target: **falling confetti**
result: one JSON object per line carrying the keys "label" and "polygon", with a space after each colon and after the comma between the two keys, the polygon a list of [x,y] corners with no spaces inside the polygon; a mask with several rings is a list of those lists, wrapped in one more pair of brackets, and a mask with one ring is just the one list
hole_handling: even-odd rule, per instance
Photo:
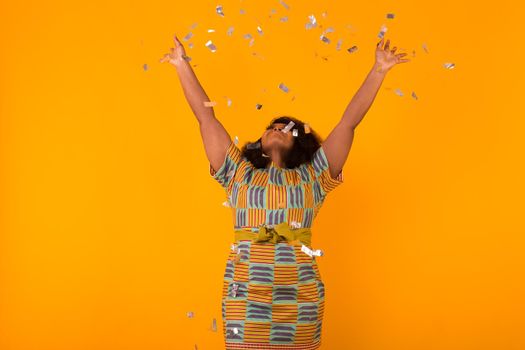
{"label": "falling confetti", "polygon": [[280,4],[285,8],[288,10],[290,9],[289,6],[290,5],[287,5],[284,1],[280,0]]}
{"label": "falling confetti", "polygon": [[288,17],[286,16],[282,17],[280,19],[281,22],[288,22]]}
{"label": "falling confetti", "polygon": [[283,128],[282,132],[285,133],[286,133],[296,124],[292,121],[291,121]]}
{"label": "falling confetti", "polygon": [[213,33],[216,31],[213,29],[208,29],[208,33]]}
{"label": "falling confetti", "polygon": [[192,30],[196,28],[198,24],[196,23],[192,24],[193,25],[189,28]]}
{"label": "falling confetti", "polygon": [[231,207],[231,203],[229,201],[225,201],[221,204],[226,207]]}
{"label": "falling confetti", "polygon": [[292,135],[295,137],[299,136],[298,135],[298,130],[297,129],[293,129],[292,131]]}
{"label": "falling confetti", "polygon": [[237,327],[234,327],[233,329],[233,333],[236,334],[238,334],[238,330]]}
{"label": "falling confetti", "polygon": [[325,31],[325,33],[330,33],[335,31],[333,27],[328,27]]}
{"label": "falling confetti", "polygon": [[252,35],[249,33],[245,34],[243,37],[246,39],[252,39]]}
{"label": "falling confetti", "polygon": [[392,13],[387,13],[386,18],[389,19],[393,19],[395,15]]}
{"label": "falling confetti", "polygon": [[234,144],[237,145],[238,145],[239,141],[238,136],[235,136],[234,140]]}
{"label": "falling confetti", "polygon": [[194,316],[194,312],[193,311],[189,311],[188,313],[187,311],[187,317],[189,318],[193,318]]}
{"label": "falling confetti", "polygon": [[145,64],[143,66],[144,71],[147,71],[148,70],[148,66],[149,65]]}
{"label": "falling confetti", "polygon": [[189,43],[188,47],[191,49],[193,48],[193,43]]}
{"label": "falling confetti", "polygon": [[315,17],[313,14],[308,16],[309,21],[305,26],[307,30],[308,30],[317,26],[317,22]]}
{"label": "falling confetti", "polygon": [[322,16],[324,19],[327,15],[327,13],[325,10],[322,14]]}
{"label": "falling confetti", "polygon": [[321,34],[320,38],[321,40],[322,41],[328,44],[330,44],[330,39],[325,36],[323,35],[325,34]]}
{"label": "falling confetti", "polygon": [[210,52],[214,52],[216,51],[216,47],[212,42],[210,39],[205,45],[212,51]]}
{"label": "falling confetti", "polygon": [[217,14],[221,15],[223,17],[225,16],[223,12],[222,5],[218,5],[216,8],[216,10]]}
{"label": "falling confetti", "polygon": [[188,41],[193,35],[192,31],[191,33],[190,31],[183,39],[184,41]]}
{"label": "falling confetti", "polygon": [[455,68],[455,64],[453,63],[444,63],[444,65],[443,66],[448,69],[452,69]]}
{"label": "falling confetti", "polygon": [[343,40],[341,39],[339,39],[336,45],[336,50],[340,50],[341,48],[341,47]]}
{"label": "falling confetti", "polygon": [[358,48],[357,46],[353,46],[350,48],[346,50],[350,53],[352,53],[358,49]]}
{"label": "falling confetti", "polygon": [[428,48],[426,43],[423,43],[422,46],[425,52],[428,53]]}
{"label": "falling confetti", "polygon": [[262,108],[262,104],[256,104],[256,109],[259,110]]}
{"label": "falling confetti", "polygon": [[287,93],[289,92],[289,88],[282,83],[280,83],[279,86],[279,88],[283,91]]}
{"label": "falling confetti", "polygon": [[308,123],[304,123],[305,134],[309,134],[310,132],[310,128]]}
{"label": "falling confetti", "polygon": [[263,32],[260,26],[257,26],[257,32],[261,35],[263,35]]}
{"label": "falling confetti", "polygon": [[211,107],[216,106],[217,102],[215,101],[204,101],[204,106],[207,107]]}
{"label": "falling confetti", "polygon": [[249,47],[253,46],[255,40],[256,39],[252,38],[249,43]]}
{"label": "falling confetti", "polygon": [[226,97],[227,101],[227,106],[230,107],[232,103],[232,100],[230,98]]}
{"label": "falling confetti", "polygon": [[395,89],[395,93],[399,96],[404,96],[403,92],[399,89]]}
{"label": "falling confetti", "polygon": [[240,14],[242,14],[240,15],[245,14],[245,10],[244,9],[240,9]]}
{"label": "falling confetti", "polygon": [[411,96],[416,100],[418,100],[418,97],[415,92],[412,92]]}
{"label": "falling confetti", "polygon": [[213,318],[212,323],[212,331],[215,332],[217,331],[217,323],[215,318]]}
{"label": "falling confetti", "polygon": [[290,226],[294,227],[292,228],[296,228],[296,229],[301,227],[302,226],[300,222],[295,221],[291,221]]}
{"label": "falling confetti", "polygon": [[381,27],[380,31],[378,35],[378,36],[381,40],[383,38],[385,33],[387,30],[386,24],[385,26],[384,23]]}
{"label": "falling confetti", "polygon": [[234,29],[234,27],[232,26],[228,28],[227,34],[228,36],[232,36]]}

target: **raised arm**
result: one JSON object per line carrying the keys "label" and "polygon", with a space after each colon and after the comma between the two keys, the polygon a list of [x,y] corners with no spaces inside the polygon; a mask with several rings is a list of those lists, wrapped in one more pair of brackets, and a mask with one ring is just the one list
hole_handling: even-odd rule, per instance
{"label": "raised arm", "polygon": [[400,63],[408,62],[408,59],[401,59],[406,53],[395,54],[396,47],[389,51],[389,45],[390,41],[388,39],[383,49],[384,38],[382,38],[377,45],[376,50],[376,57],[374,65],[361,86],[349,103],[341,119],[324,141],[322,144],[329,166],[330,174],[334,178],[338,175],[347,159],[354,137],[354,131],[369,109],[387,73],[395,64]]}
{"label": "raised arm", "polygon": [[176,36],[174,38],[175,48],[171,48],[171,52],[164,55],[160,62],[168,62],[175,67],[183,89],[184,94],[199,124],[201,134],[207,158],[214,170],[218,170],[224,161],[228,147],[231,141],[231,137],[220,122],[215,116],[213,108],[205,106],[204,102],[210,102],[208,97],[197,78],[187,59],[183,45]]}

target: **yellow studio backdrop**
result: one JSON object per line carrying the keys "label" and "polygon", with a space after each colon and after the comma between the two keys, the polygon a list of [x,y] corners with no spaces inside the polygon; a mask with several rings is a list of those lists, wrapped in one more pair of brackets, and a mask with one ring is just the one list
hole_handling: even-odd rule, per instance
{"label": "yellow studio backdrop", "polygon": [[[0,110],[1,201],[0,252],[0,350],[121,349],[221,349],[223,345],[220,302],[223,272],[233,236],[231,209],[221,205],[227,199],[223,190],[210,176],[198,124],[185,99],[174,67],[158,60],[174,46],[173,35],[194,37],[184,42],[193,68],[215,107],[216,116],[240,146],[259,137],[270,120],[282,113],[306,121],[325,139],[372,67],[380,27],[385,24],[387,37],[412,61],[395,66],[387,75],[370,110],[357,128],[351,152],[344,166],[345,181],[327,199],[313,226],[313,246],[326,253],[317,260],[327,290],[321,349],[386,350],[436,349],[440,350],[525,349],[524,210],[523,161],[524,141],[522,9],[517,1],[479,2],[429,1],[285,1],[289,9],[278,1],[103,2],[41,1],[15,2],[1,1]],[[305,24],[313,13],[319,26],[306,31]],[[324,43],[319,37],[329,26],[331,43]],[[204,45],[209,39],[218,47],[215,53]],[[287,94],[277,87],[281,82],[291,89]],[[217,14],[216,5],[223,5],[224,18]],[[252,44],[243,36],[249,33],[255,38]],[[211,329],[215,317],[218,331]]]}

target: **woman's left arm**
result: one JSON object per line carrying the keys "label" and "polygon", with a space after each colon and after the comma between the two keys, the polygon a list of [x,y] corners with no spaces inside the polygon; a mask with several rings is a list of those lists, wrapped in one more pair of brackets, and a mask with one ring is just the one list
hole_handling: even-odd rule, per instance
{"label": "woman's left arm", "polygon": [[375,55],[375,62],[362,85],[347,106],[342,118],[327,137],[322,144],[329,166],[331,176],[334,178],[340,173],[347,158],[353,141],[355,129],[364,117],[371,105],[388,71],[396,64],[411,61],[402,58],[406,53],[395,54],[396,47],[390,50],[389,47],[390,40],[388,39],[383,49],[384,38],[382,38],[377,45]]}

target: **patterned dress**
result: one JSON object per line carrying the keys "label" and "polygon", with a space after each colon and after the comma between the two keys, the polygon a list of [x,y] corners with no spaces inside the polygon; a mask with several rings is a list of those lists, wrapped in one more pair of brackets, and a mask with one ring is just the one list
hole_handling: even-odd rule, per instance
{"label": "patterned dress", "polygon": [[[227,349],[298,349],[305,350],[318,349],[320,344],[325,295],[324,286],[315,257],[303,252],[300,246],[291,246],[284,242],[275,243],[244,240],[236,242],[232,239],[232,246],[225,268],[222,301],[223,332]],[[265,169],[257,169],[242,155],[239,148],[231,141],[223,165],[216,171],[209,165],[210,176],[221,184],[225,191],[232,210],[234,229],[258,233],[260,225],[275,225],[285,222],[294,227],[310,228],[328,193],[343,182],[343,172],[333,179],[328,170],[328,164],[322,145],[315,153],[311,161],[293,169],[281,168],[274,163]],[[240,260],[234,261],[240,253]]]}

